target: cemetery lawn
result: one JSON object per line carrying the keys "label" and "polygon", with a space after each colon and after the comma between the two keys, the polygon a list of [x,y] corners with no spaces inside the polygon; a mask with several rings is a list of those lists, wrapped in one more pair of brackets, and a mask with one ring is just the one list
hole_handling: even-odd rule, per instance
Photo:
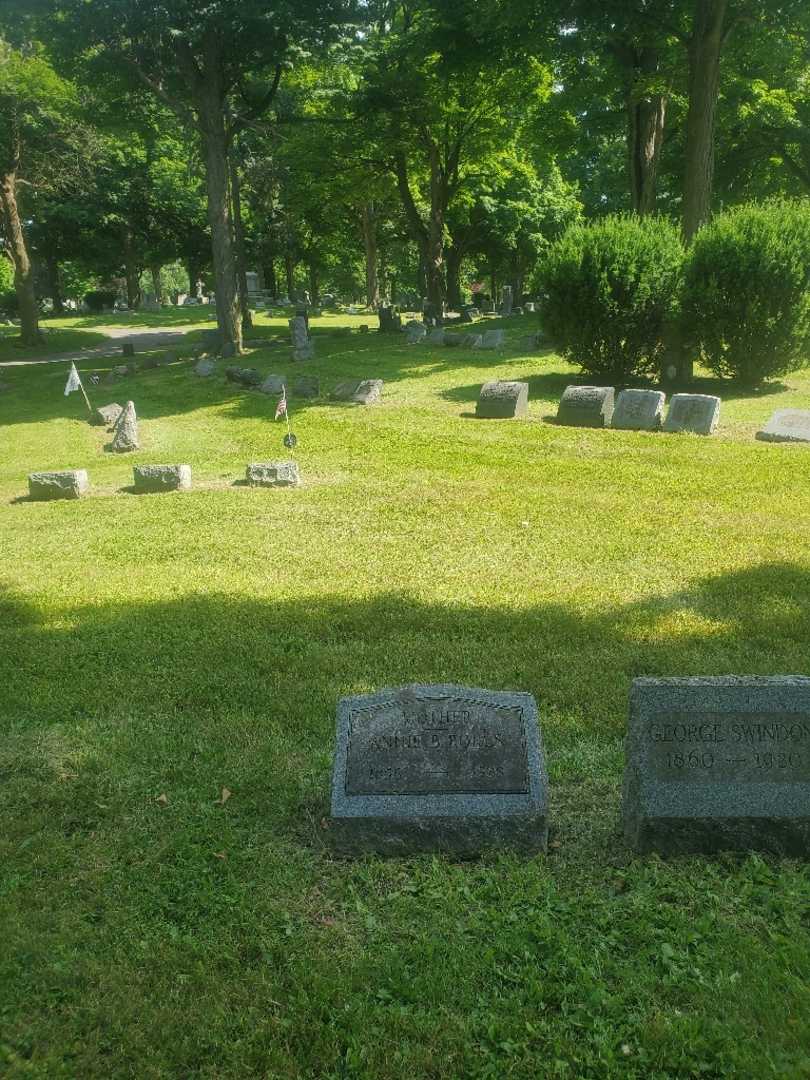
{"label": "cemetery lawn", "polygon": [[[143,450],[120,458],[102,452],[109,435],[85,423],[81,395],[65,396],[62,364],[1,371],[11,389],[0,394],[0,793],[0,1072],[5,1077],[414,1078],[800,1078],[810,1076],[810,871],[805,863],[761,857],[640,859],[624,848],[618,817],[628,690],[634,675],[807,674],[810,627],[810,446],[757,443],[753,436],[776,407],[810,408],[808,372],[752,396],[724,391],[719,433],[712,438],[561,428],[548,421],[573,370],[551,353],[528,355],[516,345],[531,320],[510,320],[503,354],[393,344],[375,333],[338,336],[330,327],[377,321],[368,317],[316,320],[317,360],[294,369],[288,345],[257,350],[249,361],[266,373],[316,373],[327,390],[347,376],[385,378],[382,404],[368,408],[290,399],[303,485],[299,490],[252,490],[236,484],[248,463],[284,457],[273,398],[193,375],[185,359],[90,392],[95,404],[136,401]],[[547,856],[526,860],[500,852],[469,864],[438,858],[336,860],[328,852],[329,785],[336,701],[346,694],[419,681],[526,690],[537,696],[551,779],[552,844]],[[471,416],[480,384],[492,376],[530,381],[530,417],[521,421],[478,421]],[[24,499],[29,471],[88,468],[94,494],[79,502],[31,503]],[[196,488],[185,494],[134,496],[127,491],[134,463],[190,463]]]}

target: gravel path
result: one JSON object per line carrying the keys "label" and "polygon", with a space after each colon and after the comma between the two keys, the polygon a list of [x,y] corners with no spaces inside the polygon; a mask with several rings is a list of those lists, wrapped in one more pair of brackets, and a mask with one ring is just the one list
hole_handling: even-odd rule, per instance
{"label": "gravel path", "polygon": [[200,327],[191,325],[170,328],[140,328],[136,331],[123,327],[109,327],[102,330],[107,336],[107,340],[100,345],[88,346],[78,350],[43,357],[6,361],[0,361],[0,368],[77,361],[92,358],[109,356],[120,350],[123,345],[130,343],[134,345],[136,352],[147,351],[161,347],[182,344],[186,331]]}

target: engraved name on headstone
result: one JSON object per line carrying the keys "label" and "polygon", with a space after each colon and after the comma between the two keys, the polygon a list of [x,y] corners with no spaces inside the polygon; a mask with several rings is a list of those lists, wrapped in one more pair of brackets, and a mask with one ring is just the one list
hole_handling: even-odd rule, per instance
{"label": "engraved name on headstone", "polygon": [[810,678],[786,676],[782,677],[708,677],[634,680],[631,695],[623,797],[623,816],[626,839],[637,851],[694,852],[755,849],[788,854],[810,855]]}
{"label": "engraved name on headstone", "polygon": [[470,855],[492,847],[506,846],[528,851],[544,851],[547,843],[547,778],[534,698],[524,693],[498,692],[447,685],[415,686],[346,698],[339,703],[336,750],[332,783],[332,836],[337,849],[345,851],[375,850],[391,853],[446,850]]}

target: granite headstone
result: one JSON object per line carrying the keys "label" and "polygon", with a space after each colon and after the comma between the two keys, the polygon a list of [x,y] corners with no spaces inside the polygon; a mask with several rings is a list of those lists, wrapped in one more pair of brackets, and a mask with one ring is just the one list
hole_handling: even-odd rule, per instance
{"label": "granite headstone", "polygon": [[561,399],[557,415],[557,422],[564,425],[573,426],[601,428],[609,426],[613,415],[615,391],[613,387],[581,386],[570,385],[566,388]]}
{"label": "granite headstone", "polygon": [[246,483],[251,486],[270,487],[286,487],[298,485],[300,481],[298,465],[295,461],[280,461],[276,462],[252,463],[246,467]]}
{"label": "granite headstone", "polygon": [[483,418],[513,418],[525,416],[528,408],[528,398],[529,386],[527,382],[494,380],[486,383],[482,386],[476,406],[476,416]]}
{"label": "granite headstone", "polygon": [[810,856],[810,678],[792,676],[770,677],[725,677],[637,678],[632,684],[623,794],[623,820],[626,839],[635,850],[667,853],[757,849],[782,854]]}
{"label": "granite headstone", "polygon": [[83,469],[45,472],[35,472],[28,475],[29,498],[33,500],[77,499],[86,494],[89,489],[89,481],[87,472]]}
{"label": "granite headstone", "polygon": [[713,434],[718,422],[721,402],[719,396],[679,393],[671,397],[669,410],[662,430],[666,432],[685,432],[707,435]]}
{"label": "granite headstone", "polygon": [[190,465],[184,464],[175,465],[142,465],[134,467],[133,472],[134,490],[139,493],[153,493],[171,491],[190,490],[192,485],[192,473]]}
{"label": "granite headstone", "polygon": [[665,402],[665,393],[660,391],[637,389],[621,390],[616,400],[611,426],[615,429],[657,431],[661,426]]}
{"label": "granite headstone", "polygon": [[341,699],[338,708],[336,750],[333,769],[330,832],[335,849],[343,853],[376,851],[392,855],[419,851],[444,851],[470,856],[492,848],[509,847],[532,853],[547,850],[547,776],[535,701],[530,694],[491,691],[446,685],[417,685]]}
{"label": "granite headstone", "polygon": [[774,411],[763,430],[757,433],[757,439],[775,442],[810,442],[810,410],[788,409]]}

